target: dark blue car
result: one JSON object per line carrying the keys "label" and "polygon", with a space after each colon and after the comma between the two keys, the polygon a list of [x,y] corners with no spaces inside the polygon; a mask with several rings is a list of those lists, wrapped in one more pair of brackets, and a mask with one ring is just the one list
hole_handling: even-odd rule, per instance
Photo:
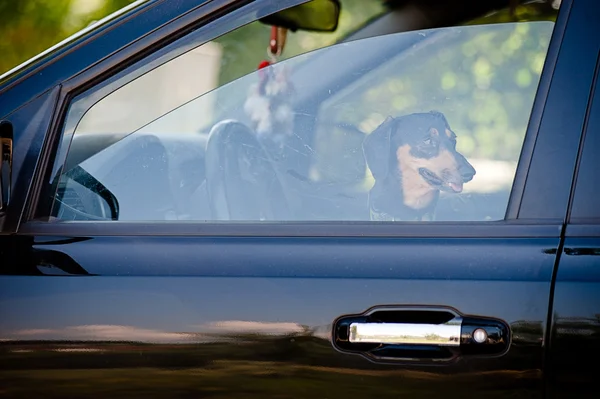
{"label": "dark blue car", "polygon": [[210,0],[139,0],[0,77],[0,397],[38,398],[453,398],[598,398],[600,343],[600,156],[600,2],[593,0]]}

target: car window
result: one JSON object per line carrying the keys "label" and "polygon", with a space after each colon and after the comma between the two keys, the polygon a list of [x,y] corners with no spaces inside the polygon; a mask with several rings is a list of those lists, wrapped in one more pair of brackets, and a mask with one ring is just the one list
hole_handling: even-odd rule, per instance
{"label": "car window", "polygon": [[[74,130],[65,164],[56,178],[51,221],[94,220],[145,221],[398,221],[486,221],[503,219],[537,87],[554,25],[553,21],[530,21],[458,26],[389,34],[316,48],[252,72],[234,68],[230,79],[219,77],[219,47],[210,42],[169,63],[173,69],[154,70],[157,86],[160,74],[178,73],[189,67],[190,76],[199,76],[193,60],[198,56],[211,83],[181,79],[178,86],[157,90],[131,81],[127,96],[122,98],[123,111],[118,114],[120,101],[101,101],[85,113],[74,106],[69,112]],[[156,92],[183,92],[176,100],[171,96],[154,110],[141,105]],[[130,112],[130,101],[139,101],[137,112]],[[155,81],[148,73],[145,81]]]}
{"label": "car window", "polygon": [[[367,176],[363,178],[363,167],[347,155],[349,151],[360,152],[363,136],[374,131],[387,117],[407,115],[435,110],[442,113],[456,136],[456,150],[468,159],[476,173],[459,194],[442,189],[436,212],[436,220],[503,220],[544,60],[552,28],[551,22],[532,22],[447,29],[436,33],[421,33],[429,37],[410,49],[392,56],[378,69],[371,72],[323,102],[318,111],[318,121],[315,128],[316,143],[311,175],[320,180],[353,183],[359,182],[360,188],[373,185],[375,181],[370,168],[365,169]],[[345,150],[331,151],[338,146],[346,146]]]}
{"label": "car window", "polygon": [[[600,204],[598,200],[600,197],[600,164],[596,155],[600,150],[600,92],[596,86],[595,92],[593,97],[589,114],[589,118],[581,148],[575,189],[571,207],[570,223],[581,224],[591,223],[596,224],[600,222]],[[600,71],[597,70],[596,79],[600,78]]]}

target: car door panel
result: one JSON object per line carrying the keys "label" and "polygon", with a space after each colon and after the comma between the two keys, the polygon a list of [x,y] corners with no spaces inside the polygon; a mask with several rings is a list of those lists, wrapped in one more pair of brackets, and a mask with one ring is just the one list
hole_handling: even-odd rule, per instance
{"label": "car door panel", "polygon": [[571,397],[575,395],[582,398],[592,398],[597,396],[597,388],[593,378],[597,375],[598,367],[593,361],[600,352],[600,290],[600,242],[597,237],[600,228],[596,224],[594,233],[587,236],[576,226],[568,228],[564,248],[562,252],[554,290],[552,315],[549,378],[551,396],[559,398]]}
{"label": "car door panel", "polygon": [[[598,51],[598,38],[600,34],[600,26],[593,21],[598,12],[598,3],[593,1],[574,1],[570,9],[569,27],[564,33],[560,49],[560,56],[556,63],[550,88],[558,93],[564,90],[570,93],[565,96],[549,96],[544,102],[544,118],[540,121],[538,134],[535,138],[534,158],[536,154],[542,162],[532,163],[526,169],[528,179],[537,183],[526,187],[520,212],[529,214],[529,217],[550,217],[559,221],[564,221],[565,210],[568,205],[570,190],[563,188],[570,185],[573,178],[573,169],[576,163],[577,150],[584,125],[585,115],[590,93],[590,84],[593,79]],[[532,121],[536,123],[536,111],[534,107]],[[553,162],[557,155],[561,158],[560,162]],[[522,177],[517,174],[515,181]]]}
{"label": "car door panel", "polygon": [[[35,237],[36,268],[45,274],[62,274],[56,253],[66,255],[91,275],[63,277],[5,277],[0,312],[5,316],[1,335],[11,341],[3,346],[6,367],[0,377],[9,394],[35,393],[35,385],[57,397],[125,397],[131,391],[149,397],[164,397],[205,395],[247,397],[335,397],[361,392],[364,397],[389,397],[406,394],[425,398],[450,389],[444,396],[457,397],[503,396],[508,389],[516,397],[541,397],[544,326],[557,238],[517,239],[405,239],[215,238],[97,237],[74,242],[54,237]],[[332,322],[341,315],[360,313],[376,305],[408,305],[451,306],[463,314],[498,318],[510,324],[512,339],[510,352],[501,357],[464,358],[444,366],[382,365],[359,356],[337,352],[330,343]]]}

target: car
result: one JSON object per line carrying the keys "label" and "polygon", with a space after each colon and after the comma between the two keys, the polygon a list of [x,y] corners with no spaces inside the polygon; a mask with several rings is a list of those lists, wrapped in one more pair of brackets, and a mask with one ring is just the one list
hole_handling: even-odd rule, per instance
{"label": "car", "polygon": [[426,0],[179,0],[139,0],[0,76],[0,392],[3,397],[92,398],[100,397],[375,398],[482,398],[596,398],[598,367],[592,363],[600,354],[600,165],[595,153],[600,151],[600,3],[594,0]]}

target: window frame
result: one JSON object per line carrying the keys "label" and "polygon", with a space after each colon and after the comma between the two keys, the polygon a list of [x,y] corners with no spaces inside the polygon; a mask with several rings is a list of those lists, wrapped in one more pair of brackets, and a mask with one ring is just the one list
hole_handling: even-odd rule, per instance
{"label": "window frame", "polygon": [[[561,133],[548,122],[553,117],[545,112],[547,103],[552,99],[564,98],[571,87],[564,82],[572,81],[572,75],[568,73],[568,60],[559,61],[559,52],[565,47],[576,47],[580,38],[576,33],[568,35],[586,14],[584,5],[575,16],[572,11],[574,0],[563,0],[550,42],[547,56],[538,87],[512,187],[505,220],[497,221],[457,222],[346,222],[342,221],[320,222],[225,222],[171,221],[128,222],[122,221],[57,223],[32,221],[47,174],[52,169],[54,156],[58,145],[69,104],[74,97],[138,61],[144,62],[146,55],[160,51],[194,29],[208,30],[229,20],[231,10],[225,6],[231,4],[241,6],[262,2],[226,1],[213,1],[157,30],[134,45],[116,53],[77,76],[63,83],[56,113],[43,150],[39,170],[45,173],[37,173],[26,209],[26,220],[18,231],[23,234],[42,235],[119,235],[258,236],[330,236],[347,237],[360,236],[389,237],[529,237],[557,237],[561,232],[555,227],[563,220],[538,214],[533,218],[526,212],[522,212],[521,205],[537,193],[538,181],[527,178],[531,167],[543,163],[547,159],[545,154],[536,154],[536,143],[540,138],[546,140]],[[566,209],[567,205],[557,200],[550,200],[552,213]],[[583,77],[579,82],[578,95],[590,83]],[[567,160],[573,155],[564,151],[559,156]],[[576,123],[580,120],[577,114],[569,117]]]}
{"label": "window frame", "polygon": [[[599,51],[594,75],[594,79],[590,92],[590,96],[586,113],[585,128],[580,140],[577,162],[574,181],[573,181],[567,218],[569,225],[567,232],[569,236],[578,236],[577,231],[586,236],[600,236],[600,211],[595,215],[575,215],[574,207],[578,192],[578,186],[583,183],[579,179],[583,172],[590,172],[591,165],[587,162],[583,163],[584,157],[593,154],[587,153],[585,147],[588,136],[595,135],[594,139],[600,142],[600,89],[598,85],[600,78],[600,51]],[[594,188],[595,194],[600,194],[600,188]],[[585,186],[590,186],[585,181]]]}
{"label": "window frame", "polygon": [[[569,19],[567,27],[563,34],[554,70],[549,82],[550,90],[536,110],[543,114],[536,121],[536,135],[527,169],[520,178],[525,180],[525,184],[515,181],[523,190],[517,216],[521,220],[535,220],[542,218],[559,222],[564,226],[566,223],[580,140],[584,130],[590,95],[592,88],[600,39],[600,27],[595,23],[593,18],[600,10],[600,3],[593,0],[572,0],[569,4]],[[563,6],[568,5],[563,0]]]}

